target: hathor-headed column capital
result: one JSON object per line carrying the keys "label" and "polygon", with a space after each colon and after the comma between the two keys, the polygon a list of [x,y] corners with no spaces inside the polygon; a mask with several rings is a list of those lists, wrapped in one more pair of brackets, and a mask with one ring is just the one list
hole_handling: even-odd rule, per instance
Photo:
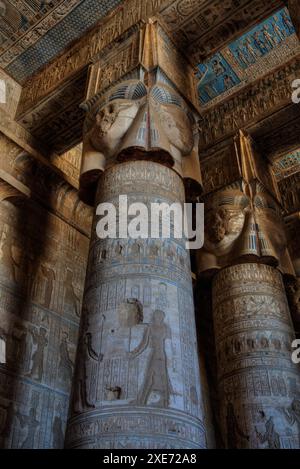
{"label": "hathor-headed column capital", "polygon": [[81,174],[81,194],[86,201],[91,202],[93,197],[93,185],[104,170],[120,162],[141,159],[159,162],[171,168],[184,178],[189,188],[197,195],[201,193],[201,177],[198,153],[198,135],[197,126],[198,114],[194,92],[194,76],[191,67],[179,54],[158,23],[153,20],[133,34],[120,47],[118,53],[114,52],[112,56],[106,57],[91,67],[89,83],[86,99],[82,106],[87,112],[84,128]]}
{"label": "hathor-headed column capital", "polygon": [[[294,275],[294,271],[287,248],[287,239],[277,187],[269,163],[259,154],[251,137],[244,132],[239,132],[235,139],[231,152],[232,170],[234,177],[222,186],[204,195],[203,199],[205,203],[205,240],[203,248],[198,252],[198,270],[200,274],[211,273],[239,262],[252,262],[268,264],[277,267],[284,273]],[[205,170],[203,179],[204,188],[208,185],[206,180],[211,173],[204,163]],[[211,165],[217,165],[218,160],[211,161]]]}

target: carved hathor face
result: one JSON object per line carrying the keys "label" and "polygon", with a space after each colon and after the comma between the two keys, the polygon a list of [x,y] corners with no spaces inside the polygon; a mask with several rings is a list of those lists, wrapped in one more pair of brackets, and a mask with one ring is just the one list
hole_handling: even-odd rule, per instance
{"label": "carved hathor face", "polygon": [[243,182],[239,182],[213,194],[206,204],[205,231],[205,238],[204,247],[199,253],[198,259],[200,272],[226,266],[235,260],[244,256],[254,256],[267,259],[272,264],[282,266],[284,270],[290,266],[286,248],[287,244],[279,205],[260,183],[256,181],[248,187]]}
{"label": "carved hathor face", "polygon": [[161,136],[161,140],[163,140],[163,134],[170,146],[170,152],[179,151],[181,157],[190,154],[194,145],[194,141],[192,129],[194,121],[193,117],[183,100],[175,91],[168,87],[161,84],[157,84],[151,89],[150,96],[150,105],[152,121],[157,123],[158,131]]}
{"label": "carved hathor face", "polygon": [[218,192],[211,201],[206,204],[207,211],[205,221],[205,249],[214,253],[218,256],[226,255],[230,250],[232,246],[241,234],[245,225],[246,214],[249,207],[249,199],[241,192],[241,188],[238,184],[229,191]]}
{"label": "carved hathor face", "polygon": [[148,90],[142,81],[130,80],[116,86],[105,95],[91,114],[87,118],[85,131],[87,140],[95,149],[103,154],[107,160],[115,158],[122,152],[131,148],[139,148],[146,151],[164,150],[169,153],[173,160],[181,162],[181,157],[191,153],[194,146],[193,128],[194,118],[181,97],[171,88],[162,84],[157,84]]}

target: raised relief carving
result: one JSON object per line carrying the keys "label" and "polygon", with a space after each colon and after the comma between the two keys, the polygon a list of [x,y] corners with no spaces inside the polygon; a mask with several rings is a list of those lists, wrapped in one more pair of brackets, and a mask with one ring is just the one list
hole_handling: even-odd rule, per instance
{"label": "raised relief carving", "polygon": [[[151,414],[152,418],[147,434],[138,445],[144,448],[153,443],[156,448],[162,443],[156,440],[158,431],[166,446],[197,447],[206,446],[203,424],[202,388],[199,374],[189,257],[184,248],[183,240],[106,239],[101,241],[93,233],[86,282],[86,292],[83,303],[83,328],[80,335],[76,369],[74,378],[73,409],[68,423],[67,447],[87,447],[93,439],[93,447],[103,448],[110,444],[121,448],[126,437],[126,447],[134,446],[144,430],[145,418]],[[119,193],[128,195],[128,200],[143,201],[148,207],[152,201],[163,200],[175,202],[184,201],[184,187],[180,176],[166,166],[150,161],[131,161],[108,167],[100,178],[96,199],[97,204],[103,201],[117,204]],[[160,431],[154,422],[159,413],[162,419],[172,419],[172,431],[160,423]],[[183,416],[185,423],[178,420],[178,414]],[[196,432],[202,435],[195,443]],[[85,429],[90,426],[91,432],[89,436]],[[123,437],[119,429],[124,426]]]}
{"label": "raised relief carving", "polygon": [[[70,280],[80,303],[84,283],[85,269],[89,240],[86,236],[33,200],[13,197],[13,191],[6,190],[7,196],[0,202],[0,324],[0,334],[6,341],[6,361],[0,364],[0,446],[6,448],[40,448],[63,447],[64,434],[68,410],[72,371],[78,332],[78,319],[71,305],[65,303],[64,287],[67,275],[66,268],[70,268],[73,273]],[[35,184],[49,196],[57,201],[57,206],[64,207],[65,218],[70,220],[76,201],[73,189],[67,185],[67,195],[62,187],[56,194],[56,186],[51,186],[52,178],[46,183],[47,174],[37,171]],[[20,150],[11,143],[8,147],[4,140],[4,149],[8,149],[7,158],[4,164],[11,168],[11,173],[26,179],[28,157],[18,158]]]}
{"label": "raised relief carving", "polygon": [[[199,122],[200,138],[200,149],[208,146],[236,133],[239,129],[244,128],[250,124],[262,119],[262,117],[271,115],[276,109],[290,104],[292,91],[291,82],[299,75],[300,61],[296,58],[273,72],[266,77],[247,87],[239,93],[217,104],[203,113]],[[274,146],[276,152],[281,144],[282,137],[281,132],[277,133],[269,144]],[[286,137],[288,131],[289,140],[293,139],[294,130],[289,132],[288,127],[282,129]]]}
{"label": "raised relief carving", "polygon": [[31,359],[32,361],[32,366],[28,376],[35,377],[40,381],[41,381],[43,377],[44,367],[44,351],[48,344],[47,331],[46,329],[41,327],[38,333],[35,329],[29,330],[32,337],[33,343],[36,347]]}
{"label": "raised relief carving", "polygon": [[[101,65],[105,68],[105,64],[92,66],[86,100],[81,106],[88,110],[84,130],[84,142],[81,172],[81,195],[88,202],[88,188],[93,186],[100,173],[118,161],[127,161],[133,153],[136,159],[150,159],[171,166],[188,181],[194,192],[201,193],[201,178],[198,155],[198,136],[196,130],[197,112],[195,108],[197,100],[189,93],[193,88],[193,80],[184,77],[192,77],[192,74],[181,74],[180,54],[174,52],[174,47],[159,25],[151,22],[140,30],[139,52],[140,58],[130,56],[134,62],[127,63],[130,73],[124,74],[124,81],[107,88],[100,78]],[[116,68],[119,62],[119,57],[112,56],[111,61],[116,60]],[[135,40],[135,36],[128,41],[132,46]],[[184,100],[179,92],[183,94]]]}
{"label": "raised relief carving", "polygon": [[[171,339],[171,331],[168,325],[164,323],[165,313],[159,310],[154,310],[152,320],[146,332],[146,336],[144,339],[144,343],[148,345],[151,350],[151,354],[149,360],[146,370],[146,377],[138,397],[138,403],[142,405],[146,405],[150,403],[155,406],[161,406],[165,408],[169,406],[169,397],[172,389],[168,373],[167,359],[165,349],[165,339]],[[142,353],[143,347],[140,345],[136,350],[132,352],[134,356]],[[152,401],[150,399],[152,395]]]}
{"label": "raised relief carving", "polygon": [[[81,185],[83,189],[88,186],[95,176],[96,170],[101,171],[118,161],[127,160],[130,150],[138,155],[138,151],[149,153],[148,158],[155,159],[173,167],[180,174],[184,175],[184,159],[195,159],[197,155],[195,148],[196,141],[193,133],[194,117],[182,99],[174,89],[162,83],[155,84],[152,88],[148,89],[142,81],[132,80],[118,85],[102,98],[95,109],[87,116],[84,141],[83,158],[81,172]],[[197,171],[195,176],[189,173],[189,177],[197,179]]]}
{"label": "raised relief carving", "polygon": [[206,235],[203,249],[198,252],[198,267],[200,272],[219,269],[239,259],[254,256],[257,260],[261,259],[278,265],[283,272],[293,273],[293,268],[287,250],[287,243],[280,205],[264,188],[260,183],[254,182],[249,185],[241,181],[212,194],[207,200],[205,226]]}
{"label": "raised relief carving", "polygon": [[285,418],[288,423],[288,424],[292,426],[296,424],[298,432],[299,438],[299,444],[300,442],[300,400],[295,398],[289,407],[281,409]]}
{"label": "raised relief carving", "polygon": [[62,335],[62,337],[59,349],[59,356],[60,354],[58,370],[59,376],[63,383],[69,387],[71,385],[73,373],[74,364],[70,357],[70,355],[68,345],[68,335],[65,331]]}
{"label": "raised relief carving", "polygon": [[[230,155],[234,161],[237,168],[233,171],[236,175],[236,181],[204,196],[206,213],[205,222],[205,237],[204,246],[197,255],[199,272],[211,271],[227,266],[240,259],[251,259],[262,260],[273,265],[278,265],[283,272],[293,274],[294,271],[287,248],[287,241],[281,207],[278,201],[278,194],[271,170],[259,155],[251,138],[241,131],[235,140],[235,148],[234,159],[231,150]],[[206,166],[215,164],[214,159],[209,159]],[[206,168],[206,174],[204,178],[205,187],[209,172]]]}
{"label": "raised relief carving", "polygon": [[280,436],[276,431],[275,428],[273,418],[272,416],[267,419],[263,411],[261,411],[262,419],[265,423],[265,433],[261,433],[256,430],[258,438],[261,444],[267,444],[267,448],[270,449],[281,449]]}
{"label": "raised relief carving", "polygon": [[148,0],[146,3],[139,0],[129,0],[125,8],[117,9],[112,16],[105,21],[101,28],[93,31],[87,34],[76,44],[54,62],[46,67],[44,71],[27,81],[26,85],[23,89],[19,106],[19,114],[22,114],[29,109],[34,107],[41,99],[49,94],[56,87],[58,82],[61,83],[69,79],[81,69],[92,62],[106,47],[121,35],[142,20],[147,21],[167,0]]}
{"label": "raised relief carving", "polygon": [[[229,448],[297,448],[299,439],[299,429],[296,425],[300,387],[299,367],[291,361],[291,345],[295,337],[282,279],[280,272],[269,266],[252,263],[253,264],[241,264],[226,268],[217,274],[213,283],[213,312],[217,354],[218,378],[222,434],[224,440]],[[287,429],[287,422],[293,427]],[[295,399],[291,406],[291,398]]]}

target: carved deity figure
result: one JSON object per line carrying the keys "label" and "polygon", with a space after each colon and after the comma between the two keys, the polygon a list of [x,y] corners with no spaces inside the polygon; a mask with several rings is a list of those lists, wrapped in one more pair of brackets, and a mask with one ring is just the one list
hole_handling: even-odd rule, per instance
{"label": "carved deity figure", "polygon": [[19,420],[22,428],[26,428],[27,431],[27,435],[23,442],[21,446],[22,449],[30,449],[34,448],[34,441],[37,430],[39,426],[39,422],[36,417],[36,411],[35,407],[31,407],[29,413],[29,415],[23,415],[19,413],[18,412],[17,417]]}
{"label": "carved deity figure", "polygon": [[43,377],[44,365],[44,357],[45,349],[48,345],[47,330],[41,327],[39,331],[34,330],[30,331],[32,336],[33,342],[36,346],[36,349],[32,356],[32,366],[31,370],[29,374],[31,378],[37,377],[38,380],[41,381]]}
{"label": "carved deity figure", "polygon": [[299,446],[300,444],[300,400],[295,398],[292,403],[291,406],[286,409],[282,409],[282,411],[287,421],[290,425],[292,425],[296,424],[298,428],[299,442]]}
{"label": "carved deity figure", "polygon": [[1,262],[4,266],[5,268],[6,274],[9,280],[13,282],[16,282],[16,270],[15,270],[18,265],[14,257],[13,252],[13,242],[11,238],[10,238],[8,234],[6,234],[4,239],[2,243],[2,251]]}
{"label": "carved deity figure", "polygon": [[152,394],[159,396],[150,404],[157,406],[167,408],[169,405],[169,401],[172,388],[168,372],[167,359],[165,348],[165,342],[167,339],[171,339],[171,331],[169,327],[165,322],[165,313],[160,310],[155,310],[153,313],[152,320],[148,328],[147,328],[142,342],[136,350],[132,352],[132,356],[136,357],[149,347],[151,351],[146,369],[144,381],[138,396],[138,403],[141,405],[148,405]]}
{"label": "carved deity figure", "polygon": [[[137,357],[133,351],[139,346],[143,337],[144,329],[148,327],[143,321],[143,308],[141,303],[135,296],[117,305],[116,316],[108,318],[106,326],[105,334],[103,334],[103,352],[104,356],[102,365],[103,369],[102,396],[102,401],[111,401],[128,400],[134,397],[138,385],[137,378]],[[134,285],[131,293],[137,293]]]}
{"label": "carved deity figure", "polygon": [[7,348],[8,356],[8,364],[11,369],[17,370],[28,371],[28,363],[30,361],[32,346],[29,342],[28,337],[28,332],[26,328],[23,323],[16,322],[13,327],[8,341],[8,350]]}
{"label": "carved deity figure", "polygon": [[[280,437],[278,433],[276,432],[275,427],[272,416],[270,416],[270,417],[265,423],[265,433],[263,434],[259,433],[256,429],[257,436],[260,442],[260,443],[264,444],[267,443],[268,447],[268,449],[279,449],[281,448]],[[261,412],[262,418],[264,420],[265,420],[265,416],[264,412]]]}
{"label": "carved deity figure", "polygon": [[53,269],[48,267],[44,265],[41,265],[41,272],[46,281],[46,285],[44,297],[44,303],[43,303],[46,308],[50,308],[52,295],[54,286],[55,277],[55,273]]}
{"label": "carved deity figure", "polygon": [[74,365],[70,357],[68,348],[68,344],[67,340],[68,338],[68,334],[64,333],[63,336],[60,346],[60,348],[59,353],[60,351],[59,368],[58,366],[59,373],[63,380],[66,384],[70,384],[72,380],[73,370]]}
{"label": "carved deity figure", "polygon": [[75,382],[76,384],[73,395],[73,408],[75,413],[81,413],[86,408],[94,408],[96,403],[96,388],[98,373],[98,368],[103,359],[103,354],[101,353],[103,329],[105,320],[106,319],[104,315],[101,316],[100,323],[96,325],[97,331],[91,331],[87,310],[84,308],[83,313],[84,317],[83,326],[78,345],[78,356],[79,358],[75,372],[76,376]]}
{"label": "carved deity figure", "polygon": [[79,312],[80,305],[80,301],[78,297],[75,292],[73,284],[73,272],[69,269],[67,269],[66,277],[65,280],[64,285],[65,289],[64,298],[65,305],[70,305],[75,313],[77,317],[80,317],[80,310]]}

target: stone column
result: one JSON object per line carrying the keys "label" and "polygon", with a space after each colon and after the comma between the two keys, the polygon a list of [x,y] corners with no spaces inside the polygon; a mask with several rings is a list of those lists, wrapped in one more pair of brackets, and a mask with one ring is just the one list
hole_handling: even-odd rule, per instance
{"label": "stone column", "polygon": [[215,276],[213,284],[213,312],[218,365],[218,378],[221,407],[220,411],[222,430],[227,448],[298,448],[300,441],[300,392],[299,367],[292,362],[292,350],[291,345],[295,337],[281,274],[271,266],[253,263],[249,264],[245,263],[225,268]]}
{"label": "stone column", "polygon": [[[184,239],[151,239],[151,233],[147,239],[120,238],[101,240],[95,235],[99,217],[95,214],[86,281],[81,330],[73,389],[73,399],[67,434],[66,445],[70,448],[205,448],[210,444],[208,435],[209,423],[205,419],[205,406],[201,383],[205,378],[199,366],[196,337],[190,260]],[[186,188],[191,188],[194,195],[201,186],[197,144],[193,128],[195,124],[195,111],[182,98],[170,79],[155,63],[152,49],[159,41],[157,25],[150,24],[136,36],[129,39],[130,57],[137,58],[132,52],[139,45],[143,45],[139,55],[143,60],[143,68],[138,62],[130,78],[99,92],[104,80],[95,84],[104,64],[95,64],[96,72],[92,72],[88,98],[84,105],[88,112],[84,130],[84,148],[81,181],[81,195],[87,201],[94,201],[95,208],[100,203],[111,203],[117,208],[117,221],[126,210],[118,208],[119,196],[127,196],[129,204],[141,202],[150,210],[150,203],[183,204]],[[98,187],[95,199],[93,188]],[[107,59],[107,68],[112,63]]]}
{"label": "stone column", "polygon": [[[224,446],[228,448],[299,448],[300,426],[300,370],[292,361],[292,343],[295,337],[283,283],[283,273],[292,276],[294,272],[287,249],[287,244],[277,189],[268,162],[259,155],[250,136],[240,132],[229,151],[223,151],[220,166],[217,158],[205,163],[204,188],[213,181],[209,174],[219,174],[215,190],[204,195],[206,213],[205,244],[198,256],[199,275],[212,275],[213,316],[217,359],[221,428]],[[226,170],[226,182],[223,187],[220,183],[219,166],[221,175]],[[226,157],[231,161],[230,165],[225,164]]]}
{"label": "stone column", "polygon": [[[93,229],[83,311],[84,319],[81,335],[74,386],[73,415],[69,423],[68,447],[117,448],[202,448],[206,447],[201,385],[197,352],[192,288],[189,255],[183,240],[140,239],[99,240]],[[184,199],[184,188],[182,180],[173,170],[153,162],[136,161],[120,164],[106,171],[99,181],[96,203],[111,202],[117,207],[119,194],[128,195],[128,203],[142,202],[150,208],[151,202],[182,203]]]}

